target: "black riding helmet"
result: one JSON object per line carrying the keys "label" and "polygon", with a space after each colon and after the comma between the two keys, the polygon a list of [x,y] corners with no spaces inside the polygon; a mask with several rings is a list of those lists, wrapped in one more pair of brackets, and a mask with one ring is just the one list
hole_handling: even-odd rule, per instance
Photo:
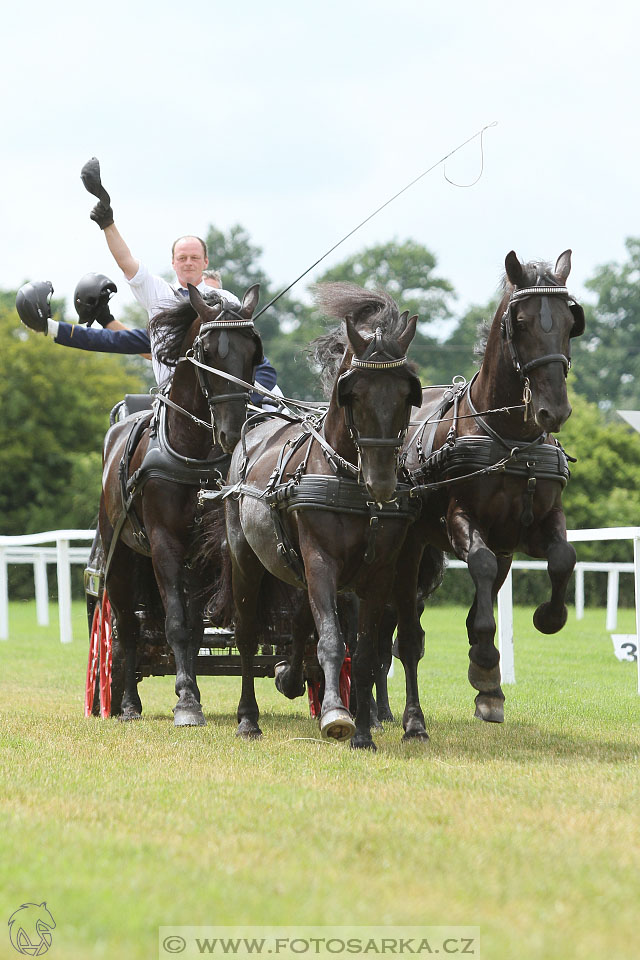
{"label": "black riding helmet", "polygon": [[50,299],[54,291],[51,281],[37,281],[24,284],[18,291],[16,298],[16,309],[23,324],[36,332],[48,334],[48,321],[51,317]]}
{"label": "black riding helmet", "polygon": [[112,294],[117,292],[116,284],[106,276],[98,273],[91,272],[84,275],[78,283],[74,292],[74,306],[81,322],[89,323],[96,318],[96,314],[102,306],[107,304]]}

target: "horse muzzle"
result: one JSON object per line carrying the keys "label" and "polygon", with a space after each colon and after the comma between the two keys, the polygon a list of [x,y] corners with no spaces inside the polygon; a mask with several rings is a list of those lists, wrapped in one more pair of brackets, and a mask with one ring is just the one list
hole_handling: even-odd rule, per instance
{"label": "horse muzzle", "polygon": [[573,411],[568,400],[560,405],[555,404],[553,410],[543,404],[539,406],[534,404],[534,418],[539,427],[548,433],[557,433]]}

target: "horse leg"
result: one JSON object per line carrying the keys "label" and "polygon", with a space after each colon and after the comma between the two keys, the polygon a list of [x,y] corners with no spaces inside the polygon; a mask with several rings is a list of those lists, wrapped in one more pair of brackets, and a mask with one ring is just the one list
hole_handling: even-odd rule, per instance
{"label": "horse leg", "polygon": [[375,673],[380,661],[378,646],[378,627],[383,615],[387,590],[384,583],[388,578],[388,571],[384,570],[382,575],[374,579],[373,583],[369,583],[367,597],[361,598],[358,622],[358,637],[355,654],[352,658],[352,674],[357,690],[356,730],[350,744],[352,748],[377,750],[371,734],[372,717],[372,691]]}
{"label": "horse leg", "polygon": [[300,602],[293,619],[292,630],[292,652],[289,661],[283,661],[275,666],[275,684],[278,691],[288,698],[293,699],[304,695],[306,688],[303,673],[303,664],[305,649],[314,626],[313,619],[307,597],[301,594]]}
{"label": "horse leg", "polygon": [[138,693],[137,672],[137,650],[140,630],[140,626],[134,610],[135,586],[132,590],[132,584],[136,584],[138,579],[139,558],[126,546],[119,544],[114,554],[108,586],[108,594],[115,616],[115,628],[112,643],[112,674],[121,669],[124,679],[124,689],[120,706],[112,699],[112,716],[119,713],[122,720],[130,720],[139,719],[142,713],[142,704]]}
{"label": "horse leg", "polygon": [[165,611],[165,636],[174,654],[176,669],[175,692],[179,701],[173,709],[175,726],[199,726],[207,724],[199,700],[200,696],[195,677],[195,659],[193,651],[193,630],[189,619],[188,602],[185,598],[188,590],[188,577],[191,571],[184,569],[184,544],[150,533],[154,570]]}
{"label": "horse leg", "polygon": [[197,681],[197,658],[199,651],[203,644],[204,628],[204,613],[206,585],[203,577],[196,575],[195,567],[191,567],[190,572],[194,577],[189,577],[187,601],[187,620],[190,633],[189,655],[190,667],[190,674],[193,678],[194,688],[194,693],[198,702],[201,703],[201,696]]}
{"label": "horse leg", "polygon": [[457,556],[466,561],[476,590],[473,604],[467,619],[467,629],[470,643],[468,676],[470,684],[477,690],[475,716],[489,722],[504,722],[504,696],[500,684],[499,653],[494,643],[496,626],[493,609],[496,594],[509,569],[511,557],[497,557],[486,544],[480,532],[468,516],[461,511],[455,511],[449,522],[449,535]]}
{"label": "horse leg", "polygon": [[418,684],[418,664],[424,653],[424,632],[421,627],[420,616],[423,605],[417,602],[418,575],[423,547],[412,536],[410,531],[397,566],[395,582],[395,602],[397,613],[397,654],[403,665],[405,673],[406,699],[402,722],[404,730],[403,741],[415,740],[428,741],[423,712],[420,703]]}
{"label": "horse leg", "polygon": [[[259,725],[259,710],[255,694],[253,664],[258,645],[258,633],[257,610],[260,586],[264,573],[264,569],[246,541],[242,539],[231,552],[232,560],[232,576],[234,603],[236,612],[235,632],[236,642],[241,657],[242,673],[241,694],[237,710],[238,727],[235,735],[246,739],[258,739],[263,735]],[[241,553],[237,553],[237,546],[241,546]]]}
{"label": "horse leg", "polygon": [[[342,702],[339,686],[339,680],[346,650],[337,612],[337,570],[335,562],[329,555],[322,552],[315,546],[312,553],[305,551],[302,536],[300,544],[304,559],[310,605],[318,635],[318,659],[324,674],[324,693],[320,721],[320,729],[323,736],[340,741],[350,739],[356,727],[349,712]],[[369,705],[367,700],[367,713]]]}
{"label": "horse leg", "polygon": [[565,625],[567,618],[567,608],[565,602],[567,586],[576,562],[576,552],[572,545],[566,541],[566,522],[562,510],[553,510],[541,528],[540,535],[536,538],[540,543],[532,542],[531,550],[534,555],[542,555],[547,558],[548,570],[552,591],[550,600],[539,605],[534,613],[533,622],[536,629],[545,634],[557,633]]}
{"label": "horse leg", "polygon": [[383,612],[379,633],[379,656],[374,679],[376,692],[377,712],[377,717],[380,722],[394,722],[394,717],[390,706],[388,694],[388,676],[392,661],[393,632],[396,624],[396,615],[392,608],[387,606]]}

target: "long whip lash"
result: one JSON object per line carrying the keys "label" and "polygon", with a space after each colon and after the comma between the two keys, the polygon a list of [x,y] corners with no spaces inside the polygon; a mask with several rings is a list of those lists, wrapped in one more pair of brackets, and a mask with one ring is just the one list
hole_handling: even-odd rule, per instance
{"label": "long whip lash", "polygon": [[[255,315],[253,319],[255,320],[274,304],[297,283],[358,230],[401,195],[432,171],[445,162],[456,153],[475,139],[480,136],[482,145],[482,138],[485,131],[497,125],[497,121],[494,121],[482,128],[462,143],[457,146],[410,182],[381,205],[336,243],[290,284],[280,292]],[[458,186],[447,178],[452,185]],[[459,186],[472,186],[472,184]]]}

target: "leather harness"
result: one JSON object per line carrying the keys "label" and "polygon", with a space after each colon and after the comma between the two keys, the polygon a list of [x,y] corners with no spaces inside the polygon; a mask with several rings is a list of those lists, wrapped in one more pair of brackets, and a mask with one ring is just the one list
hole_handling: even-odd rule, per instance
{"label": "leather harness", "polygon": [[[129,520],[139,552],[147,556],[151,556],[150,544],[144,527],[133,505],[135,497],[140,494],[149,480],[157,479],[208,490],[219,488],[222,484],[230,463],[230,455],[223,454],[212,460],[200,460],[184,456],[176,452],[170,445],[167,434],[167,407],[163,404],[156,404],[153,412],[138,414],[133,421],[126,440],[125,447],[119,466],[119,476],[122,510],[114,529],[111,545],[106,561],[104,575],[106,581],[113,554],[125,522]],[[146,428],[150,430],[148,447],[143,461],[137,470],[129,477],[131,459]]]}

